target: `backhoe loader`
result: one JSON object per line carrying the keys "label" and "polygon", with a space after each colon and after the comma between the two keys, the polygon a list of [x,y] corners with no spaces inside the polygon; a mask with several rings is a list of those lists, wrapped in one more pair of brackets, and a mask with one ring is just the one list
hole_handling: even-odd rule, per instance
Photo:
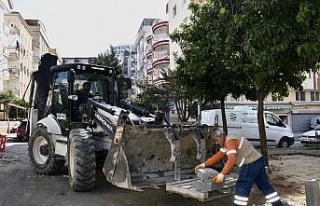
{"label": "backhoe loader", "polygon": [[[48,53],[42,56],[38,70],[32,74],[28,112],[28,124],[29,138],[28,155],[32,166],[38,174],[51,175],[59,173],[64,165],[68,167],[70,185],[73,190],[82,192],[92,190],[96,179],[96,168],[99,160],[103,159],[102,170],[107,180],[117,187],[139,190],[139,182],[157,180],[164,182],[181,180],[187,174],[194,175],[193,167],[206,159],[206,136],[211,128],[205,126],[172,124],[163,117],[161,122],[156,123],[151,119],[160,119],[150,112],[132,104],[123,104],[119,90],[120,81],[119,74],[119,69],[100,65],[78,63],[57,65],[57,57]],[[78,102],[80,98],[78,92],[84,82],[90,82],[90,95],[83,104]]]}

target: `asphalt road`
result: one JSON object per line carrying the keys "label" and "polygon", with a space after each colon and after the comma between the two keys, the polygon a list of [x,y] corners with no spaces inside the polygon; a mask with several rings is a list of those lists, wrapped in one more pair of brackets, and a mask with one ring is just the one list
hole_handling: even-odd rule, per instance
{"label": "asphalt road", "polygon": [[40,176],[35,173],[28,162],[27,153],[27,143],[8,142],[5,153],[0,154],[0,206],[92,206],[117,206],[121,205],[138,206],[184,206],[188,205],[197,206],[216,206],[231,205],[233,200],[232,196],[214,201],[204,203],[194,199],[186,198],[178,194],[170,194],[165,191],[164,184],[157,187],[150,185],[150,187],[142,189],[145,191],[140,192],[117,188],[106,181],[102,172],[97,170],[97,175],[94,190],[86,193],[73,192],[69,185],[66,167],[64,172],[55,176]]}
{"label": "asphalt road", "polygon": [[[183,206],[189,205],[196,206],[228,206],[232,204],[233,196],[213,201],[204,203],[194,199],[186,198],[178,194],[170,194],[166,192],[164,186],[155,187],[151,185],[142,192],[133,191],[124,189],[117,188],[106,181],[104,176],[101,171],[97,171],[97,177],[95,187],[93,191],[84,193],[73,192],[69,185],[66,167],[64,172],[55,176],[40,176],[35,173],[31,167],[27,157],[27,142],[20,143],[8,141],[5,153],[0,154],[0,206],[83,206],[117,206],[121,205],[140,206]],[[269,149],[269,154],[278,154],[303,150],[304,148],[298,140],[290,149]]]}

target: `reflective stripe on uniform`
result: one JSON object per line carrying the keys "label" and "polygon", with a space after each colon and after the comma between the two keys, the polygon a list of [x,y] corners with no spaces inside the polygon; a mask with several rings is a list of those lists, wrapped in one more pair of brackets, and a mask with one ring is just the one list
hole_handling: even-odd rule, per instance
{"label": "reflective stripe on uniform", "polygon": [[232,154],[236,154],[237,153],[236,150],[228,150],[226,153],[227,155]]}
{"label": "reflective stripe on uniform", "polygon": [[242,137],[238,148],[239,150],[241,148],[243,143],[243,138],[245,137]]}
{"label": "reflective stripe on uniform", "polygon": [[270,199],[277,196],[278,195],[277,192],[274,192],[266,196],[266,199]]}
{"label": "reflective stripe on uniform", "polygon": [[266,196],[266,202],[271,203],[275,202],[280,200],[280,197],[279,197],[277,192],[274,192]]}
{"label": "reflective stripe on uniform", "polygon": [[222,153],[226,153],[227,150],[223,148],[220,148],[220,150]]}
{"label": "reflective stripe on uniform", "polygon": [[240,167],[244,164],[245,158],[242,158],[241,163],[240,161],[239,167]]}
{"label": "reflective stripe on uniform", "polygon": [[268,200],[265,202],[272,203],[276,202],[280,200],[280,197],[278,196],[276,197]]}
{"label": "reflective stripe on uniform", "polygon": [[250,198],[247,197],[243,197],[236,195],[234,197],[234,204],[239,205],[247,205],[248,199]]}
{"label": "reflective stripe on uniform", "polygon": [[236,195],[234,197],[236,200],[247,201],[250,199],[247,197],[243,197]]}
{"label": "reflective stripe on uniform", "polygon": [[239,205],[241,205],[246,206],[247,204],[247,202],[242,201],[234,200],[234,204]]}

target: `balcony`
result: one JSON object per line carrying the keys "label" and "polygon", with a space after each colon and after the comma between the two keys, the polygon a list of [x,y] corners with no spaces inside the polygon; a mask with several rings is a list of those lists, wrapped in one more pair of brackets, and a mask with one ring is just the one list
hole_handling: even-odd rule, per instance
{"label": "balcony", "polygon": [[153,82],[153,85],[158,86],[156,85],[160,85],[166,83],[165,79],[161,77],[157,78],[155,78]]}
{"label": "balcony", "polygon": [[8,68],[10,78],[11,77],[19,78],[20,76],[19,69],[15,67],[11,68]]}
{"label": "balcony", "polygon": [[155,52],[153,58],[153,62],[158,61],[156,60],[166,59],[170,57],[170,56],[169,52],[165,51],[160,51],[162,52]]}
{"label": "balcony", "polygon": [[20,52],[19,48],[18,48],[14,46],[9,46],[8,49],[9,57],[11,58],[18,59],[20,56]]}
{"label": "balcony", "polygon": [[153,73],[154,69],[152,65],[152,63],[148,63],[147,66],[147,74]]}
{"label": "balcony", "polygon": [[153,50],[150,48],[147,53],[146,55],[147,59],[151,58],[153,54]]}
{"label": "balcony", "polygon": [[152,45],[153,51],[169,50],[169,39],[164,39],[159,41],[158,41],[152,44],[154,45]]}
{"label": "balcony", "polygon": [[148,44],[150,42],[152,41],[152,35],[150,35],[152,34],[148,35],[146,39]]}
{"label": "balcony", "polygon": [[9,35],[15,35],[20,36],[20,29],[18,29],[18,27],[12,24],[11,25],[9,28]]}
{"label": "balcony", "polygon": [[168,68],[170,63],[170,59],[162,59],[160,60],[159,60],[153,63],[154,70],[155,69],[164,68]]}
{"label": "balcony", "polygon": [[153,66],[156,70],[157,69],[160,67],[168,67],[170,63],[170,59],[169,54],[168,52],[157,52],[159,53],[155,53],[153,61]]}
{"label": "balcony", "polygon": [[40,62],[40,57],[39,56],[35,56],[34,54],[33,58],[33,62],[38,64],[39,60]]}
{"label": "balcony", "polygon": [[6,58],[8,58],[10,54],[9,50],[7,46],[3,46],[3,56]]}
{"label": "balcony", "polygon": [[160,21],[156,23],[152,26],[152,30],[154,34],[160,34],[164,33],[168,34],[169,22],[167,21]]}
{"label": "balcony", "polygon": [[168,58],[164,58],[166,59],[161,59],[154,62],[153,61],[153,66],[155,69],[159,69],[161,66],[161,68],[166,67],[168,67],[170,63],[170,59]]}

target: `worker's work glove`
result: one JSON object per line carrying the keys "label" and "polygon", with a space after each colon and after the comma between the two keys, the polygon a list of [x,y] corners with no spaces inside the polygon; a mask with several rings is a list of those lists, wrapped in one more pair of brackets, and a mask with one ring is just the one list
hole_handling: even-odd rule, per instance
{"label": "worker's work glove", "polygon": [[195,170],[195,173],[197,173],[199,169],[204,168],[205,168],[205,164],[203,163],[198,165],[197,165],[194,170]]}
{"label": "worker's work glove", "polygon": [[212,181],[217,184],[222,184],[224,179],[224,175],[220,173],[219,174],[214,177],[213,177]]}

